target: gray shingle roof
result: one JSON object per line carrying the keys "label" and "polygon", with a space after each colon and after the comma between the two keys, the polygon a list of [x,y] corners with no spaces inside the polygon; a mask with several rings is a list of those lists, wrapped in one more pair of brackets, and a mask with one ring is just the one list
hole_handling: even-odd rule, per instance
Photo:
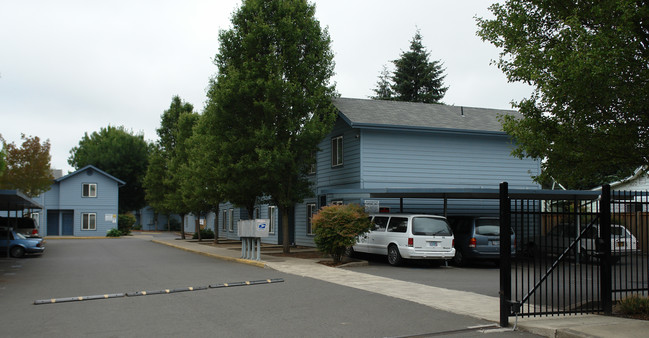
{"label": "gray shingle roof", "polygon": [[452,106],[440,104],[430,104],[394,101],[344,98],[337,98],[332,101],[343,117],[352,127],[365,128],[387,128],[424,129],[448,129],[477,132],[502,132],[502,127],[499,121],[499,115],[519,115],[516,111],[506,110]]}

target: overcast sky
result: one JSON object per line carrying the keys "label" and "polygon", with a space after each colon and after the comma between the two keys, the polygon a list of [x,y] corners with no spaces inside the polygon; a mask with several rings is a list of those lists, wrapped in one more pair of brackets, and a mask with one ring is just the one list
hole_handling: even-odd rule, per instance
{"label": "overcast sky", "polygon": [[[240,5],[240,1],[206,0],[114,0],[110,1],[64,0],[1,0],[0,5],[0,133],[9,142],[21,143],[20,133],[51,141],[52,168],[64,169],[64,174],[73,169],[67,163],[70,149],[78,144],[85,132],[91,133],[109,125],[124,126],[152,141],[156,139],[161,115],[169,106],[174,94],[194,105],[196,111],[201,113],[206,97],[205,92],[209,78],[217,71],[211,60],[218,51],[218,31],[230,28],[231,13]],[[336,63],[334,82],[342,97],[363,98],[371,97],[381,69],[409,48],[409,43],[418,27],[432,59],[442,61],[446,69],[446,84],[450,87],[442,101],[447,104],[476,107],[511,109],[510,103],[529,96],[531,89],[523,84],[508,83],[502,72],[489,63],[498,57],[499,50],[477,37],[475,17],[491,17],[487,7],[494,1],[482,0],[371,0],[316,0],[316,15],[323,28],[328,26]]]}

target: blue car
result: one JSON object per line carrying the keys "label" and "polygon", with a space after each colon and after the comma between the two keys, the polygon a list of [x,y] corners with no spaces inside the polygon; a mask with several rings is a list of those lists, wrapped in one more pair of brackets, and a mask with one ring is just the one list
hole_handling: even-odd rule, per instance
{"label": "blue car", "polygon": [[[494,217],[454,217],[449,220],[455,236],[455,244],[456,254],[452,261],[456,266],[463,266],[472,261],[491,261],[499,265],[500,255],[500,223],[498,218]],[[512,258],[515,254],[515,238],[513,230],[510,230],[511,242],[511,250]]]}
{"label": "blue car", "polygon": [[22,257],[26,254],[30,254],[43,253],[45,249],[43,238],[27,238],[23,235],[13,230],[13,228],[0,228],[0,253],[3,254],[8,253],[12,257],[18,258]]}

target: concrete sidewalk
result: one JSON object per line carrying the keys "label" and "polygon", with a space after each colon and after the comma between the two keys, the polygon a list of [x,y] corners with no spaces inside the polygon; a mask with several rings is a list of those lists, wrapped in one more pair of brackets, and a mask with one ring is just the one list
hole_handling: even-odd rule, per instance
{"label": "concrete sidewalk", "polygon": [[[473,317],[499,323],[499,298],[468,292],[446,289],[371,275],[345,269],[328,267],[317,262],[324,259],[308,259],[289,257],[280,257],[267,254],[267,250],[262,249],[260,261],[242,259],[240,246],[218,247],[189,240],[180,240],[173,238],[156,238],[144,235],[136,235],[135,237],[152,240],[153,242],[219,259],[257,266],[270,268],[286,273],[312,278],[414,302],[440,310]],[[548,337],[646,337],[649,331],[649,321],[635,320],[609,316],[590,315],[518,319],[517,327],[521,330]],[[515,321],[513,317],[509,322],[513,325]]]}

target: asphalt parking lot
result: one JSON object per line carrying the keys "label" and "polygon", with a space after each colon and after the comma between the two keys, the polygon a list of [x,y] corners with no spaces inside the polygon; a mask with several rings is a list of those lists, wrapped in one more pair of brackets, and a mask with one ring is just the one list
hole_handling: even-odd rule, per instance
{"label": "asphalt parking lot", "polygon": [[[266,268],[218,260],[139,239],[48,240],[46,254],[22,259],[0,258],[1,334],[6,337],[66,336],[125,337],[160,336],[281,337],[357,337],[406,336],[443,333],[450,336],[484,336],[476,327],[493,326],[492,322],[433,308],[406,300]],[[211,288],[188,292],[37,305],[33,301],[70,297],[206,286],[211,284],[270,279],[284,279],[273,284],[224,288]],[[494,332],[491,336],[532,336],[521,332]]]}

